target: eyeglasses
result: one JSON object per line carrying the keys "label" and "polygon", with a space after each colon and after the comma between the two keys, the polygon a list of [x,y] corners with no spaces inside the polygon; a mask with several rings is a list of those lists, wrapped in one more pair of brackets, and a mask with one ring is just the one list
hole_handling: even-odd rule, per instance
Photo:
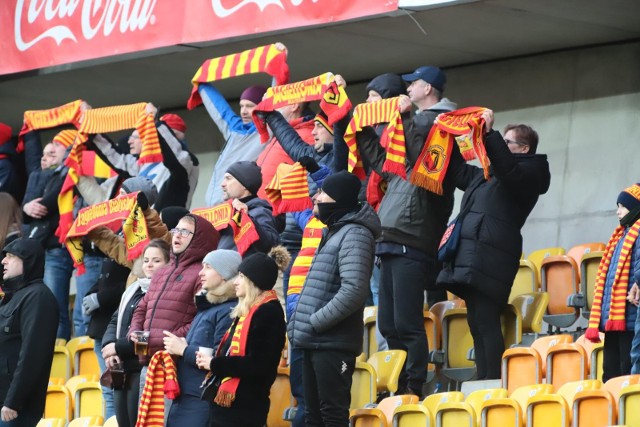
{"label": "eyeglasses", "polygon": [[190,235],[194,234],[192,231],[184,229],[174,228],[175,229],[171,229],[170,232],[173,235],[178,235],[182,237],[187,237]]}

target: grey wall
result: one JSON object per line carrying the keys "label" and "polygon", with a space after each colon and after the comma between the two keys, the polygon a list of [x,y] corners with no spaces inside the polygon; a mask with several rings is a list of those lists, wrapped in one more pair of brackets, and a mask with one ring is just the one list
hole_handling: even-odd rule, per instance
{"label": "grey wall", "polygon": [[[531,125],[540,133],[539,152],[548,154],[552,175],[551,190],[539,200],[523,231],[525,253],[547,246],[563,246],[567,249],[576,244],[594,241],[607,241],[617,222],[615,215],[615,200],[620,190],[640,179],[638,144],[640,135],[640,42],[569,51],[447,69],[448,83],[446,95],[460,106],[481,105],[496,110],[496,129],[510,123],[519,122]],[[200,182],[194,197],[193,207],[202,206],[217,153],[224,142],[201,106],[192,112],[177,111],[187,119],[189,143],[201,160]],[[356,103],[364,100],[364,83],[346,88]]]}

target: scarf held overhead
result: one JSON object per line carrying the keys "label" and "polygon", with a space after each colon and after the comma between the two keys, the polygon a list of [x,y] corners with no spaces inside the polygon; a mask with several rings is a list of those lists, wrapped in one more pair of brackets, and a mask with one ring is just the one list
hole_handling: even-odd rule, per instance
{"label": "scarf held overhead", "polygon": [[163,427],[165,407],[164,397],[173,400],[177,398],[180,394],[179,384],[177,378],[177,372],[175,364],[171,356],[167,351],[163,350],[155,353],[152,357],[149,364],[145,383],[140,402],[136,424],[135,427]]}
{"label": "scarf held overhead", "polygon": [[[262,293],[256,302],[251,307],[247,315],[239,318],[232,337],[228,352],[228,357],[241,357],[246,355],[247,346],[252,318],[254,314],[262,305],[271,301],[277,300],[277,296],[274,290],[269,290]],[[241,379],[236,377],[227,377],[222,379],[216,396],[214,402],[223,407],[231,407],[235,398]],[[216,357],[225,356],[219,353],[224,346],[224,344],[229,338],[230,332],[233,328],[233,325],[223,337],[216,353]]]}
{"label": "scarf held overhead", "polygon": [[82,238],[92,230],[100,226],[107,226],[113,229],[115,224],[120,224],[123,220],[122,227],[127,254],[127,258],[131,260],[140,256],[149,240],[146,220],[141,208],[137,204],[137,192],[119,197],[81,209],[66,236],[65,244],[80,274],[84,273]]}
{"label": "scarf held overhead", "polygon": [[192,213],[200,216],[208,221],[219,231],[228,227],[232,230],[234,241],[239,252],[242,256],[253,243],[260,239],[255,226],[249,215],[237,210],[233,208],[231,200],[213,207],[192,209]]}
{"label": "scarf held overhead", "polygon": [[82,100],[77,100],[55,108],[43,110],[35,110],[25,111],[24,116],[24,123],[19,135],[19,142],[17,148],[18,153],[22,152],[24,148],[23,135],[33,130],[53,128],[61,125],[72,124],[77,127],[79,126],[79,120],[81,113],[81,108]]}
{"label": "scarf held overhead", "polygon": [[253,111],[253,120],[261,139],[261,143],[266,143],[269,139],[269,135],[266,123],[258,117],[257,112],[269,112],[288,105],[306,102],[316,101],[322,99],[324,91],[332,81],[334,77],[332,73],[328,72],[321,75],[302,81],[268,88],[264,98]]}
{"label": "scarf held overhead", "polygon": [[320,109],[326,113],[328,119],[328,123],[331,127],[336,122],[345,117],[352,107],[352,104],[347,95],[346,92],[342,86],[338,86],[336,82],[332,81],[325,90],[320,101]]}
{"label": "scarf held overhead", "polygon": [[624,236],[613,282],[609,310],[609,317],[605,325],[605,331],[626,331],[625,314],[626,302],[630,273],[632,248],[638,237],[640,229],[640,220],[637,220],[629,229],[625,236],[625,227],[620,225],[614,231],[606,247],[598,268],[594,291],[594,297],[587,329],[585,337],[594,342],[599,342],[599,326],[602,314],[602,303],[607,274],[611,265],[613,254],[620,240]]}
{"label": "scarf held overhead", "polygon": [[265,72],[274,77],[276,81],[276,85],[282,85],[287,83],[289,78],[289,68],[286,61],[287,53],[278,49],[274,44],[263,46],[241,52],[207,60],[200,67],[192,78],[192,82],[193,86],[191,95],[187,103],[187,108],[190,110],[202,104],[202,100],[198,92],[198,84],[216,81],[232,77],[250,74],[260,72]]}
{"label": "scarf held overhead", "polygon": [[278,167],[271,182],[265,189],[267,197],[273,208],[273,215],[276,216],[282,213],[291,212],[296,212],[311,208],[312,204],[309,194],[309,190],[306,171],[299,162],[292,165],[281,163]]}
{"label": "scarf held overhead", "polygon": [[[443,194],[443,183],[448,167],[453,146],[456,142],[455,137],[462,135],[469,135],[474,152],[484,170],[485,179],[489,178],[489,160],[487,156],[483,138],[485,124],[480,115],[487,109],[483,107],[467,107],[451,112],[442,114],[438,116],[427,137],[424,147],[415,164],[410,179],[412,184],[422,187],[439,195]],[[470,154],[466,154],[466,158],[470,158]]]}

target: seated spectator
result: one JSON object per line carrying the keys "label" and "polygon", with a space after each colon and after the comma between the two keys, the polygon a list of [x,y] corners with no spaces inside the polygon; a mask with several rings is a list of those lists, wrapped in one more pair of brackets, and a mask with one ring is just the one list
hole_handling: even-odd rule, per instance
{"label": "seated spectator", "polygon": [[284,313],[273,288],[278,276],[278,272],[288,265],[290,258],[284,247],[274,248],[269,256],[263,253],[256,253],[244,258],[238,269],[240,273],[234,282],[236,295],[239,299],[238,304],[231,313],[233,320],[232,326],[222,339],[214,357],[204,355],[198,352],[196,358],[197,365],[201,368],[209,370],[211,376],[221,382],[213,399],[209,427],[241,426],[246,427],[260,427],[265,426],[269,409],[269,393],[277,373],[277,367],[284,347],[285,333]]}

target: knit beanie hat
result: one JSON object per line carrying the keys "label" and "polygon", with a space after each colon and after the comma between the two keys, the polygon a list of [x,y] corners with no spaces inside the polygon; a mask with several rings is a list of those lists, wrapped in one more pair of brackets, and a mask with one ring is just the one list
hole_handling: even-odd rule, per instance
{"label": "knit beanie hat", "polygon": [[640,183],[636,183],[622,191],[617,198],[617,202],[626,208],[631,211],[640,206]]}
{"label": "knit beanie hat", "polygon": [[384,99],[392,98],[401,95],[406,95],[406,85],[403,79],[399,75],[392,73],[386,73],[375,77],[367,86],[366,89],[367,93],[372,90],[376,92]]}
{"label": "knit beanie hat", "polygon": [[322,190],[333,199],[336,201],[336,207],[347,208],[356,207],[358,204],[358,195],[361,188],[361,182],[356,176],[344,170],[333,174],[325,179],[322,186]]}
{"label": "knit beanie hat", "polygon": [[160,120],[165,122],[169,128],[185,133],[187,128],[186,124],[183,119],[179,116],[173,113],[169,113],[162,116]]}
{"label": "knit beanie hat", "polygon": [[315,116],[314,121],[319,123],[320,124],[332,135],[334,134],[333,129],[329,124],[327,114],[323,111],[321,111]]}
{"label": "knit beanie hat", "polygon": [[262,184],[262,174],[261,169],[256,162],[250,161],[240,161],[231,165],[226,171],[241,183],[251,194],[256,195]]}
{"label": "knit beanie hat", "polygon": [[237,251],[221,249],[219,249],[208,253],[204,258],[202,262],[208,264],[226,280],[228,280],[234,277],[238,274],[238,267],[242,261],[242,257]]}
{"label": "knit beanie hat", "polygon": [[240,96],[240,100],[247,100],[253,102],[254,104],[258,104],[261,102],[264,95],[267,89],[263,86],[257,85],[247,87]]}
{"label": "knit beanie hat", "polygon": [[243,274],[260,289],[265,291],[273,288],[278,277],[278,267],[275,260],[266,254],[259,252],[257,252],[245,258],[240,264],[238,268],[238,271]]}
{"label": "knit beanie hat", "polygon": [[170,230],[176,227],[180,219],[181,219],[190,212],[185,207],[177,206],[170,206],[162,209],[160,213],[163,222],[167,227]]}
{"label": "knit beanie hat", "polygon": [[121,187],[127,194],[140,191],[144,193],[148,201],[149,206],[153,206],[155,204],[158,195],[156,187],[152,181],[143,177],[137,176],[135,177],[129,178],[124,181]]}

